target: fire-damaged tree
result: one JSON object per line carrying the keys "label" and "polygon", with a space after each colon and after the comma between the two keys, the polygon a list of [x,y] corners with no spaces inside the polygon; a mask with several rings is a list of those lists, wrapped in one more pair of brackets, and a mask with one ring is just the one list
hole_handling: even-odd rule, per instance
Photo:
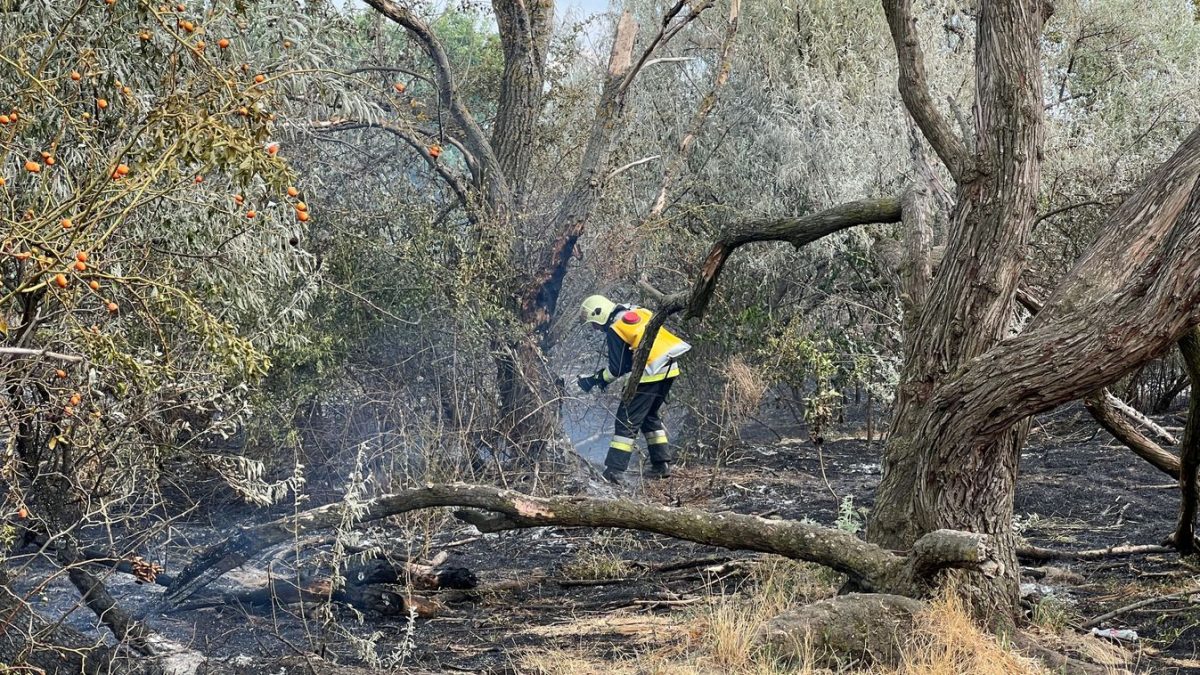
{"label": "fire-damaged tree", "polygon": [[[626,101],[632,84],[653,54],[715,3],[678,1],[664,10],[654,31],[638,40],[639,29],[628,12],[618,20],[605,75],[578,167],[558,196],[531,180],[532,155],[541,132],[547,77],[547,58],[553,25],[554,3],[544,0],[529,3],[507,0],[493,2],[505,64],[489,135],[460,96],[446,50],[433,27],[407,7],[390,0],[366,0],[380,14],[404,28],[423,53],[437,88],[438,103],[449,117],[437,134],[447,138],[462,155],[470,177],[460,182],[441,169],[442,176],[455,182],[462,207],[468,212],[482,242],[481,255],[495,263],[492,276],[485,281],[498,297],[500,311],[490,324],[502,407],[498,432],[511,446],[505,450],[527,467],[544,460],[560,461],[574,455],[569,443],[564,443],[556,402],[564,394],[561,382],[548,370],[543,347],[550,345],[550,326],[576,246],[611,175],[609,158],[623,131]],[[408,137],[432,166],[439,166],[439,154],[430,154],[413,132],[390,125],[389,129]],[[549,199],[555,203],[547,218],[535,218],[526,205]],[[359,127],[355,121],[340,121],[329,129]],[[729,20],[736,25],[736,2]]]}

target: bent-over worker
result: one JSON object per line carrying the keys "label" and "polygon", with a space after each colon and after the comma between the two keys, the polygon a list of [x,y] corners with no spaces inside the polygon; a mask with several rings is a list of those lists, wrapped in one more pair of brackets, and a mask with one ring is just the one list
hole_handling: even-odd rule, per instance
{"label": "bent-over worker", "polygon": [[[637,435],[640,431],[646,438],[651,468],[643,473],[645,477],[657,479],[670,477],[672,457],[666,429],[661,418],[661,410],[674,380],[681,372],[676,360],[692,347],[663,327],[657,334],[635,394],[628,403],[622,401],[616,413],[615,430],[605,460],[604,479],[619,485],[623,483],[624,473],[628,468]],[[581,307],[581,319],[607,335],[608,366],[590,375],[578,377],[579,387],[586,392],[597,386],[603,388],[632,370],[634,355],[653,313],[646,309],[632,305],[618,305],[602,295],[592,295],[584,300]]]}

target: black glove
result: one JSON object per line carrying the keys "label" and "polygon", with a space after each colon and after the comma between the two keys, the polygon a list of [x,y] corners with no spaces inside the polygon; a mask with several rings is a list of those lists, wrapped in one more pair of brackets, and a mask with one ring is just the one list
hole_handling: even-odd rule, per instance
{"label": "black glove", "polygon": [[603,390],[609,384],[603,379],[602,371],[598,371],[594,374],[585,376],[580,376],[577,380],[578,385],[583,392],[590,392],[594,387],[598,386]]}

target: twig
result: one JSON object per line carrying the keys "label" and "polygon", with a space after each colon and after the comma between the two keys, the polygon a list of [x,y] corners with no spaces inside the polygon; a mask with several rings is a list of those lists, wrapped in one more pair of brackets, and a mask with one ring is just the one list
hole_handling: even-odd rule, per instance
{"label": "twig", "polygon": [[1183,598],[1193,594],[1200,593],[1200,587],[1194,587],[1184,591],[1148,598],[1123,606],[1111,611],[1097,616],[1086,622],[1082,627],[1087,628],[1095,627],[1106,621],[1137,609],[1161,602]]}
{"label": "twig", "polygon": [[73,363],[77,363],[84,360],[82,356],[64,354],[43,349],[34,349],[18,347],[1,347],[0,354],[7,354],[17,356],[38,356]]}

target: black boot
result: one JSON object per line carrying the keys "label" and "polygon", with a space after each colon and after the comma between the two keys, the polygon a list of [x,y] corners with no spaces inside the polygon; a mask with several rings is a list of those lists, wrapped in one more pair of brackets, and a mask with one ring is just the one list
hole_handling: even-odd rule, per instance
{"label": "black boot", "polygon": [[651,467],[643,472],[643,477],[656,480],[668,478],[672,476],[671,464],[668,462],[651,462]]}
{"label": "black boot", "polygon": [[609,482],[622,487],[626,485],[623,471],[621,471],[606,467],[602,473],[602,477]]}

